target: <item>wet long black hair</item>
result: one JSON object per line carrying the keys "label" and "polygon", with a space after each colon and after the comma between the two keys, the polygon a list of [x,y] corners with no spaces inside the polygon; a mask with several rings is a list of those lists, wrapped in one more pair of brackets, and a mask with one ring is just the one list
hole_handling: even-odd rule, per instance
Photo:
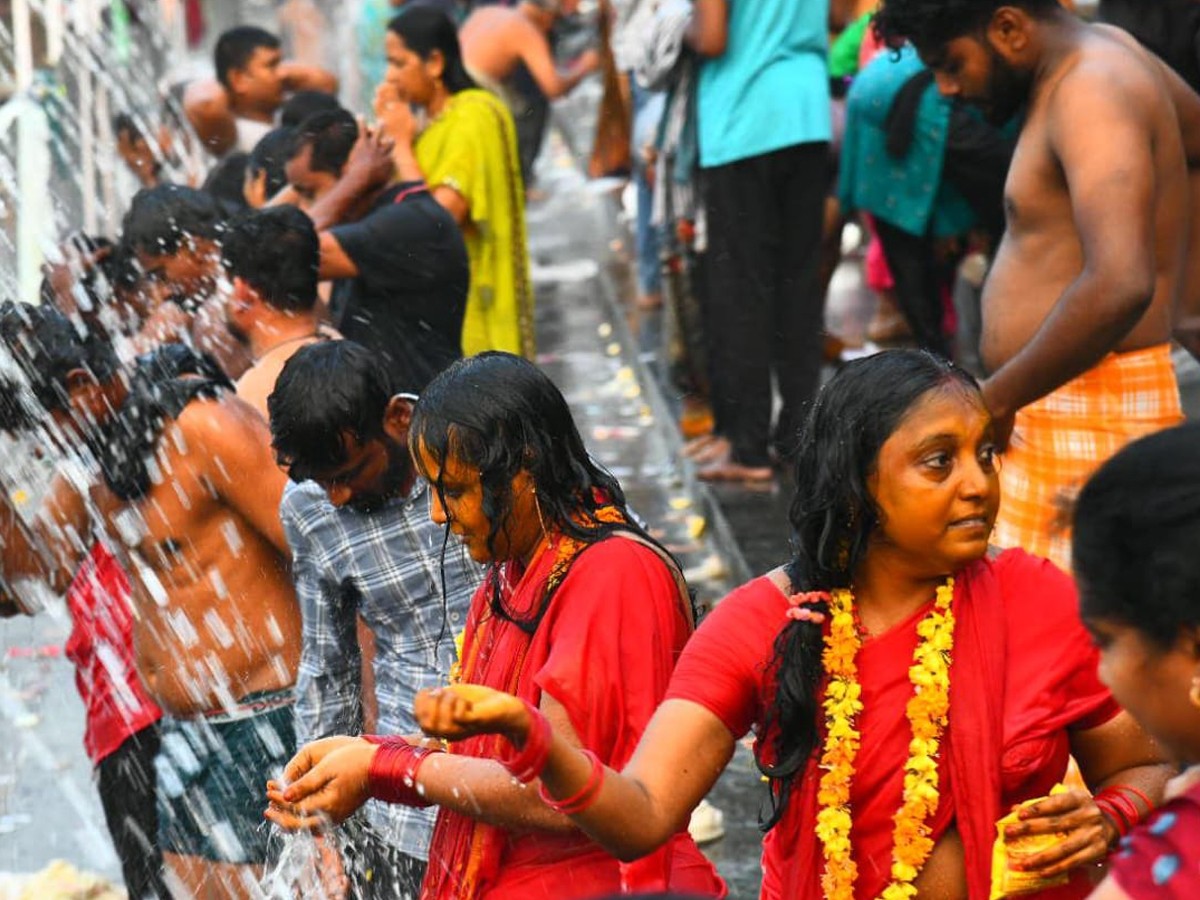
{"label": "wet long black hair", "polygon": [[[434,379],[422,393],[413,411],[409,440],[419,472],[431,482],[444,506],[442,475],[448,458],[479,470],[482,492],[482,509],[490,524],[488,547],[494,561],[490,575],[492,611],[531,634],[537,629],[554,592],[550,590],[532,616],[519,617],[504,604],[495,551],[498,536],[506,532],[512,511],[512,480],[524,469],[532,479],[544,525],[590,545],[620,530],[630,531],[655,544],[629,514],[624,494],[616,478],[590,458],[562,394],[548,376],[527,360],[513,354],[492,351],[458,361]],[[628,523],[599,522],[595,511],[602,505],[615,505]],[[434,480],[420,467],[419,446],[439,464],[439,476]]]}
{"label": "wet long black hair", "polygon": [[452,95],[478,86],[468,73],[464,64],[457,29],[453,20],[441,10],[434,7],[411,5],[389,21],[387,28],[402,40],[407,48],[418,55],[423,60],[427,60],[433,51],[439,51],[444,61],[443,84]]}
{"label": "wet long black hair", "polygon": [[[972,375],[927,351],[893,350],[848,364],[820,392],[801,431],[796,459],[796,491],[789,511],[794,555],[785,569],[794,592],[826,591],[850,587],[852,576],[864,559],[881,518],[868,486],[882,447],[916,403],[931,391],[948,387],[979,397],[979,388]],[[756,748],[756,763],[771,782],[770,805],[760,818],[760,828],[767,831],[781,819],[794,782],[819,744],[819,693],[824,674],[822,663],[823,635],[821,625],[791,620],[777,636],[771,668],[777,687]]]}

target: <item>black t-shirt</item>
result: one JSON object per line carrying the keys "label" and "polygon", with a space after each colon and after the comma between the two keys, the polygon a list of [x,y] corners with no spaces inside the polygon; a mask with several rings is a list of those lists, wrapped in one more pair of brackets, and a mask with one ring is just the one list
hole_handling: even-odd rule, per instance
{"label": "black t-shirt", "polygon": [[361,220],[329,230],[359,270],[359,276],[335,282],[333,305],[336,325],[343,336],[383,355],[392,373],[395,390],[418,393],[437,374],[461,356],[461,334],[469,282],[469,264],[461,232],[451,215],[424,189],[409,193],[397,202],[398,197],[417,186],[411,183],[389,187]]}

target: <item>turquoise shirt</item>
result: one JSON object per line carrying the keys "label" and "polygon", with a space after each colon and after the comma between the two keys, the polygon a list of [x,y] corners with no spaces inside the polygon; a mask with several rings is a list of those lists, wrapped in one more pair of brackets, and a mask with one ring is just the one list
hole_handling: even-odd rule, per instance
{"label": "turquoise shirt", "polygon": [[361,96],[357,98],[358,109],[372,110],[375,89],[384,79],[387,67],[385,44],[388,23],[400,10],[392,6],[389,0],[360,0],[357,19],[354,24],[356,44],[358,49],[357,62],[361,76]]}
{"label": "turquoise shirt", "polygon": [[898,58],[890,51],[881,52],[856,76],[848,96],[846,129],[841,158],[838,195],[844,211],[865,211],[914,236],[948,237],[965,233],[976,223],[976,216],[960,193],[941,178],[951,106],[933,83],[924,91],[918,109],[912,144],[905,158],[893,159],[886,150],[886,120],[895,97],[908,80],[924,68],[912,47],[905,47]]}
{"label": "turquoise shirt", "polygon": [[728,0],[729,12],[727,48],[723,56],[703,61],[698,86],[700,162],[702,167],[718,166],[803,143],[828,141],[831,136],[830,105],[827,60],[828,0]]}

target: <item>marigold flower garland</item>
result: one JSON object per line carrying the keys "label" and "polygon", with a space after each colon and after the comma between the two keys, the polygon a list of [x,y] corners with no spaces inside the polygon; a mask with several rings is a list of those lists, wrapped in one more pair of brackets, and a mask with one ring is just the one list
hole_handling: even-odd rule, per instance
{"label": "marigold flower garland", "polygon": [[[890,882],[880,896],[885,900],[908,900],[917,894],[913,884],[934,846],[927,821],[939,804],[938,755],[949,708],[949,673],[955,621],[951,607],[954,581],[950,577],[937,590],[933,610],[917,625],[918,642],[908,674],[915,690],[905,709],[913,734],[906,763],[901,807],[894,817],[894,843]],[[861,737],[854,724],[863,707],[855,660],[861,643],[850,589],[832,590],[829,606],[831,620],[822,658],[828,681],[824,703],[826,732],[820,766],[824,771],[819,783],[816,831],[822,843],[825,862],[821,883],[826,900],[853,900],[858,868],[852,856],[850,794]]]}

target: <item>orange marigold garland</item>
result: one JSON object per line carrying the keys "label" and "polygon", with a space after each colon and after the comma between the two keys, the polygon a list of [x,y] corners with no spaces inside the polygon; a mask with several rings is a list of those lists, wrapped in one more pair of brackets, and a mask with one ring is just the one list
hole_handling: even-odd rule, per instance
{"label": "orange marigold garland", "polygon": [[[939,799],[937,759],[949,709],[949,671],[955,623],[952,608],[953,578],[937,588],[933,610],[918,624],[918,642],[908,674],[915,690],[905,709],[913,734],[906,763],[902,803],[894,818],[894,843],[890,882],[880,896],[885,900],[907,900],[917,894],[913,883],[934,847],[927,821],[937,808]],[[824,771],[819,783],[816,832],[822,843],[825,863],[821,880],[826,900],[853,900],[857,868],[852,856],[850,794],[861,737],[854,724],[863,707],[855,660],[861,643],[854,613],[853,595],[847,588],[831,591],[829,630],[824,641],[823,664],[828,678],[824,706],[826,732],[820,766]]]}

